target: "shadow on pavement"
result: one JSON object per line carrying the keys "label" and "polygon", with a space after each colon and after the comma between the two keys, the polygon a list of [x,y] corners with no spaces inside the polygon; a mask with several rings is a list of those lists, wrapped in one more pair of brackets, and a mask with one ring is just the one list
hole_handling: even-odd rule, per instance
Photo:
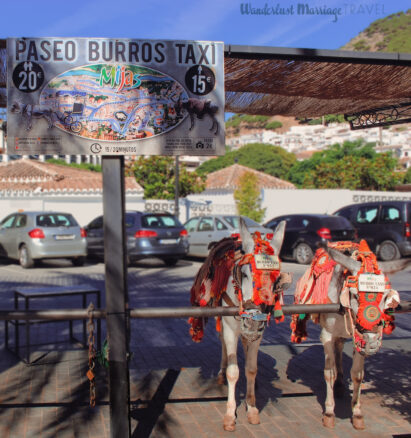
{"label": "shadow on pavement", "polygon": [[[100,416],[97,408],[93,409],[89,407],[89,381],[84,377],[87,370],[87,355],[82,351],[54,352],[32,366],[28,366],[17,360],[14,355],[6,351],[2,355],[0,366],[2,385],[4,389],[7,381],[7,390],[1,393],[0,416],[2,430],[10,430],[13,436],[26,436],[21,428],[25,425],[26,416],[39,418],[30,425],[32,436],[54,437],[67,432],[83,437],[85,425],[91,423]],[[107,388],[106,379],[103,371],[97,369],[97,400],[102,400],[107,397]]]}
{"label": "shadow on pavement", "polygon": [[[405,351],[383,348],[376,354],[365,359],[365,376],[362,388],[362,394],[374,394],[381,397],[380,401],[376,399],[375,403],[380,403],[381,406],[395,410],[406,417],[409,422],[411,418],[411,401],[409,397],[411,386],[410,378],[411,370],[411,354]],[[288,364],[287,373],[290,379],[297,381],[311,388],[316,397],[318,402],[324,410],[326,390],[323,374],[324,354],[322,346],[313,346],[307,348],[302,352],[291,359]],[[343,353],[343,363],[345,390],[342,398],[335,398],[335,413],[337,418],[348,418],[352,416],[351,407],[350,372],[352,360],[348,354]],[[351,348],[346,343],[346,349]]]}

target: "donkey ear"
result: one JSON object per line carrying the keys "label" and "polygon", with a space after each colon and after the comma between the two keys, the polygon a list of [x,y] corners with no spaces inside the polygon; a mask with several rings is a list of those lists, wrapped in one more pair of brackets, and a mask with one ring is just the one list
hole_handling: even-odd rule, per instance
{"label": "donkey ear", "polygon": [[274,232],[274,235],[271,241],[271,245],[274,250],[274,254],[279,257],[280,252],[283,242],[286,225],[286,220],[282,220],[277,226]]}
{"label": "donkey ear", "polygon": [[240,217],[239,224],[239,229],[242,242],[243,251],[247,254],[253,252],[254,246],[254,240],[245,223],[245,222],[242,217]]}
{"label": "donkey ear", "polygon": [[389,262],[381,262],[380,261],[379,266],[384,273],[384,274],[388,275],[392,275],[397,272],[401,271],[405,269],[410,265],[411,265],[411,259],[400,259],[402,260],[397,260]]}
{"label": "donkey ear", "polygon": [[328,253],[333,260],[341,265],[345,268],[349,270],[353,275],[357,274],[361,268],[361,262],[357,261],[335,249],[331,248],[325,248]]}

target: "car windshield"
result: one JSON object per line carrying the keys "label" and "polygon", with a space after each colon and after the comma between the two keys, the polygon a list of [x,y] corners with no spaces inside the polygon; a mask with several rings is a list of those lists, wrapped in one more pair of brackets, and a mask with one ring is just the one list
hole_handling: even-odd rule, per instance
{"label": "car windshield", "polygon": [[[233,228],[238,228],[239,226],[239,220],[240,216],[224,216],[225,221],[229,223]],[[243,216],[242,217],[244,221],[248,228],[249,227],[258,227],[261,225],[247,217]]]}
{"label": "car windshield", "polygon": [[142,226],[145,228],[169,228],[180,227],[181,225],[180,223],[174,216],[157,214],[150,214],[142,216]]}
{"label": "car windshield", "polygon": [[78,226],[76,221],[71,214],[56,213],[51,214],[41,214],[36,216],[36,225],[43,227],[58,227],[63,226],[67,227],[74,226]]}

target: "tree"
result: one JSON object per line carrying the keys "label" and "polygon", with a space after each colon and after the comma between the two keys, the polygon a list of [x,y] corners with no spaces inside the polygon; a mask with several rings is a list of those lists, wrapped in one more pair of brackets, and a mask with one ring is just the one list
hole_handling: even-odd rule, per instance
{"label": "tree", "polygon": [[291,169],[288,176],[289,180],[301,188],[345,188],[353,190],[392,190],[402,180],[402,176],[396,172],[397,160],[388,153],[378,154],[374,149],[374,143],[364,143],[362,139],[354,142],[344,142],[343,145],[336,144],[323,151],[315,152],[311,158],[296,163]]}
{"label": "tree", "polygon": [[228,152],[223,156],[209,160],[202,164],[196,171],[201,175],[205,175],[232,165],[237,163],[259,171],[269,174],[278,178],[285,179],[296,160],[295,155],[286,151],[280,147],[259,143],[251,143],[235,151]]}
{"label": "tree", "polygon": [[411,166],[410,169],[409,167],[405,173],[404,178],[404,184],[410,184],[411,182]]}
{"label": "tree", "polygon": [[[141,157],[136,161],[129,165],[126,171],[126,176],[135,176],[136,180],[144,189],[144,195],[145,199],[165,199],[170,200],[174,199],[175,193],[175,161],[173,157],[156,156],[152,156],[147,158]],[[200,176],[195,172],[188,172],[184,164],[180,162],[179,175],[179,193],[182,198],[189,194],[202,192],[205,188],[205,178]]]}
{"label": "tree", "polygon": [[261,222],[264,216],[266,208],[261,208],[261,200],[260,191],[258,187],[258,179],[256,175],[251,172],[247,172],[239,179],[239,187],[234,193],[234,197],[239,215],[247,216],[252,219],[258,222]]}

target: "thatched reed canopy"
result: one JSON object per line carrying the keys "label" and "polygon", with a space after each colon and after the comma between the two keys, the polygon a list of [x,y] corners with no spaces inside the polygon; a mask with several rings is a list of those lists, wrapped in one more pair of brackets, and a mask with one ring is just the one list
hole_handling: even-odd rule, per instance
{"label": "thatched reed canopy", "polygon": [[309,117],[340,113],[348,113],[403,103],[411,102],[411,55],[407,54],[354,52],[307,49],[295,49],[237,46],[226,46],[225,55],[225,71],[226,111],[239,113]]}
{"label": "thatched reed canopy", "polygon": [[[340,113],[351,113],[370,109],[411,102],[411,54],[358,52],[306,49],[225,45],[225,82],[226,98],[225,111],[230,112],[252,114],[309,117]],[[6,40],[0,40],[0,107],[6,107]]]}

